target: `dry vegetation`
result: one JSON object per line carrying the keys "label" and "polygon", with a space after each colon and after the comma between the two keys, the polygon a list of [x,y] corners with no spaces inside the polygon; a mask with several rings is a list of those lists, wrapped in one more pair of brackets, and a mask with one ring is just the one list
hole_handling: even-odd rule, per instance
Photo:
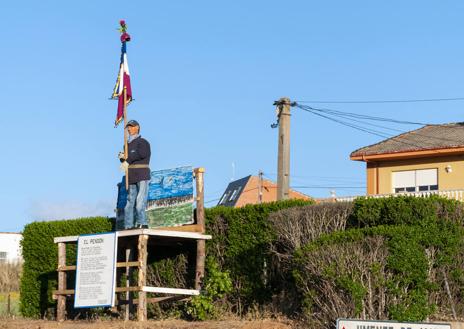
{"label": "dry vegetation", "polygon": [[346,228],[347,222],[352,210],[352,203],[334,203],[332,204],[323,204],[294,208],[285,209],[271,214],[269,219],[273,225],[276,232],[277,239],[271,245],[271,252],[276,259],[274,265],[284,266],[284,274],[286,267],[290,263],[295,251],[310,242],[318,238],[322,235],[336,231],[342,231]]}
{"label": "dry vegetation", "polygon": [[0,293],[16,292],[19,291],[19,286],[20,278],[22,267],[22,263],[16,262],[14,263],[0,263]]}

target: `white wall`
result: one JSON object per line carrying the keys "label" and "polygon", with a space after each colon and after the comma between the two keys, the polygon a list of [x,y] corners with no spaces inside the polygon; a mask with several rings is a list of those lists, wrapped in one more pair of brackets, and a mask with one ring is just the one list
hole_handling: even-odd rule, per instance
{"label": "white wall", "polygon": [[20,246],[20,242],[22,238],[22,234],[18,233],[4,233],[0,232],[0,252],[7,252],[7,262],[13,262],[22,260],[21,250]]}

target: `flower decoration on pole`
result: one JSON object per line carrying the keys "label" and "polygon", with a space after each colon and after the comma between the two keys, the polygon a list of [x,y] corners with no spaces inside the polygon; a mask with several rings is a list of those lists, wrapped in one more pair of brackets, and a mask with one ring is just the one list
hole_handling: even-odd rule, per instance
{"label": "flower decoration on pole", "polygon": [[120,26],[119,30],[121,34],[121,42],[126,42],[131,40],[131,38],[129,34],[127,32],[127,26],[125,20],[120,20]]}

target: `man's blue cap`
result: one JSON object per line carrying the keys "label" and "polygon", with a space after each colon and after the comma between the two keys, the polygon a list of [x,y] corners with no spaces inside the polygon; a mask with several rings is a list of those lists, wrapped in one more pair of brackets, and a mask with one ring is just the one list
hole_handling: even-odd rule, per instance
{"label": "man's blue cap", "polygon": [[129,126],[140,126],[138,122],[135,120],[131,120],[126,124],[126,128]]}

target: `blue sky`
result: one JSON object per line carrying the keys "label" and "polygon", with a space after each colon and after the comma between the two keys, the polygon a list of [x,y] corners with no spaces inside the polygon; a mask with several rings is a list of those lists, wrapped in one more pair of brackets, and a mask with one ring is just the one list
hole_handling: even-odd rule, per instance
{"label": "blue sky", "polygon": [[[143,135],[152,145],[152,170],[189,164],[206,168],[205,189],[207,201],[219,198],[229,181],[263,170],[266,176],[276,178],[277,131],[269,127],[275,120],[273,101],[283,96],[296,100],[360,100],[464,97],[463,2],[457,1],[242,1],[2,1],[0,6],[3,40],[1,55],[2,75],[0,82],[2,138],[0,231],[19,231],[31,221],[111,214],[116,202],[116,183],[121,179],[116,156],[123,144],[123,129],[113,127],[117,103],[108,100],[117,74],[120,46],[117,28],[119,19],[126,19],[132,39],[127,48],[135,101],[129,107],[129,118],[140,121]],[[350,152],[362,146],[378,142],[381,138],[344,127],[297,109],[292,109],[291,136],[291,185],[320,185],[324,188],[301,190],[313,196],[328,196],[332,185],[360,187],[365,185],[364,163],[349,161]],[[463,102],[431,102],[426,103],[370,104],[331,104],[319,105],[339,110],[406,120],[437,123],[462,121]],[[363,194],[363,188],[336,188],[337,195]]]}

